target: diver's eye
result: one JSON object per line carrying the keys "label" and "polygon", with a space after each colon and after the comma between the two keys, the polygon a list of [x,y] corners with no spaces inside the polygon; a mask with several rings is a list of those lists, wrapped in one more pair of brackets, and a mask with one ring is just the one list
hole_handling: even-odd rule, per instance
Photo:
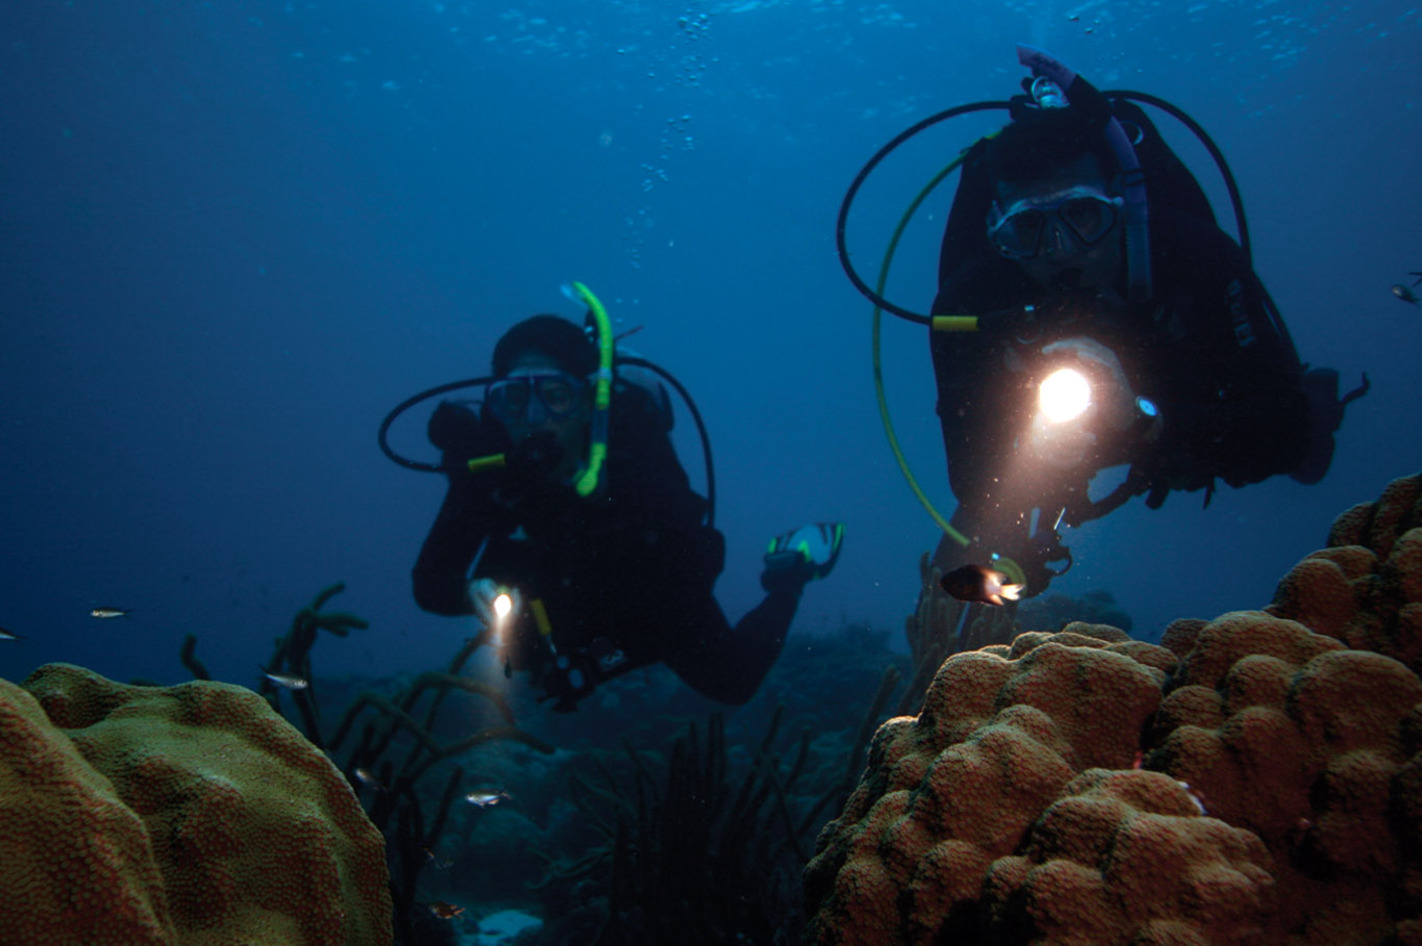
{"label": "diver's eye", "polygon": [[1114,221],[1114,214],[1107,211],[1114,210],[1114,206],[1104,201],[1094,198],[1077,198],[1063,203],[1058,212],[1060,217],[1076,234],[1083,242],[1090,244],[1100,240],[1110,229]]}
{"label": "diver's eye", "polygon": [[1046,216],[1043,211],[1036,209],[1023,209],[1007,217],[991,234],[992,238],[1004,255],[1013,258],[1029,258],[1035,255],[1046,226]]}
{"label": "diver's eye", "polygon": [[542,381],[539,390],[540,397],[550,413],[561,415],[570,412],[576,404],[576,389],[568,380],[560,378],[547,378]]}
{"label": "diver's eye", "polygon": [[507,379],[490,386],[487,395],[488,404],[497,416],[505,420],[517,420],[526,414],[530,398],[530,385],[526,379]]}

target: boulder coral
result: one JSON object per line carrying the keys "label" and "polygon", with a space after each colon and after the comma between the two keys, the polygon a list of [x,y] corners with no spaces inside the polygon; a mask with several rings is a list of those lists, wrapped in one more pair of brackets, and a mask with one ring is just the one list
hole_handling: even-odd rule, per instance
{"label": "boulder coral", "polygon": [[939,667],[918,715],[886,721],[874,738],[867,770],[839,816],[825,827],[805,875],[810,942],[822,944],[1069,943],[1115,944],[1422,943],[1422,566],[1422,476],[1392,482],[1377,502],[1354,507],[1336,520],[1326,548],[1305,558],[1282,581],[1265,609],[1173,622],[1158,645],[1134,641],[1112,627],[1078,624],[951,657]]}
{"label": "boulder coral", "polygon": [[366,818],[349,785],[331,763],[257,695],[239,686],[199,681],[167,688],[121,685],[71,664],[41,666],[20,688],[0,680],[0,871],[7,894],[0,916],[6,943],[165,944],[247,943],[359,946],[392,942],[391,905],[382,838]]}

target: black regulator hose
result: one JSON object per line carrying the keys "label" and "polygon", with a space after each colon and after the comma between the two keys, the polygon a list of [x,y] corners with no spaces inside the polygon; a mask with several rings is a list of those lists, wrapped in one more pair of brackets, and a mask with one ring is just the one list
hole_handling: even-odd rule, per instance
{"label": "black regulator hose", "polygon": [[381,450],[394,462],[408,469],[417,471],[438,473],[445,472],[447,468],[442,465],[411,460],[398,454],[390,447],[387,437],[389,428],[400,415],[411,407],[427,399],[455,390],[485,385],[494,379],[490,376],[477,378],[443,384],[423,391],[401,402],[386,415],[378,430],[378,440]]}

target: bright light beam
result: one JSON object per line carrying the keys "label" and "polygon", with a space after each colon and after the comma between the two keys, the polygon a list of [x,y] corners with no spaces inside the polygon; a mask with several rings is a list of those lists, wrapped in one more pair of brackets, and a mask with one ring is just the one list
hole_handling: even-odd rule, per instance
{"label": "bright light beam", "polygon": [[1049,375],[1039,385],[1039,408],[1044,418],[1052,423],[1061,423],[1075,419],[1083,414],[1091,404],[1091,387],[1086,378],[1077,370],[1070,368],[1061,368]]}

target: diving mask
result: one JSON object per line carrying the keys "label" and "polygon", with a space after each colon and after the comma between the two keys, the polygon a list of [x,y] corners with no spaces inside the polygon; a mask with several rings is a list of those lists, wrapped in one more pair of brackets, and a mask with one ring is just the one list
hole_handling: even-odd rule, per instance
{"label": "diving mask", "polygon": [[1123,198],[1111,198],[1091,188],[1074,187],[1066,191],[1039,198],[1025,198],[1015,202],[1004,212],[995,202],[988,220],[988,238],[1005,258],[1017,260],[1035,259],[1041,251],[1043,240],[1049,229],[1054,226],[1070,234],[1085,248],[1101,242],[1113,229],[1119,216]]}
{"label": "diving mask", "polygon": [[542,419],[538,416],[540,408],[546,417],[563,418],[572,414],[578,409],[587,386],[586,380],[555,370],[538,370],[513,374],[490,383],[486,389],[484,405],[498,420],[506,424],[535,423]]}

